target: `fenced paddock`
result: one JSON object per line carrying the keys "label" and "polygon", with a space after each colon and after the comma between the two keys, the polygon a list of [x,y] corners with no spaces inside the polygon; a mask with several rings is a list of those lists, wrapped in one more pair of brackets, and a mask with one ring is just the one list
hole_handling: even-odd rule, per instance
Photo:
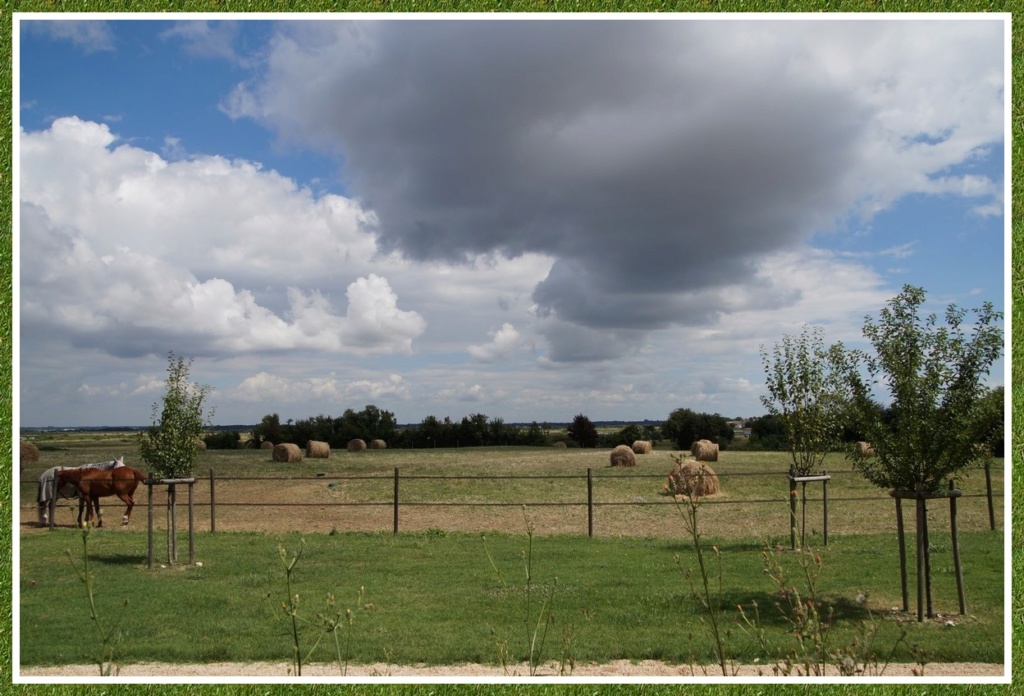
{"label": "fenced paddock", "polygon": [[[607,466],[607,451],[545,448],[467,448],[463,449],[339,451],[330,460],[306,460],[296,463],[272,462],[266,451],[207,451],[200,454],[194,493],[196,531],[233,531],[327,533],[334,531],[394,532],[431,530],[524,532],[528,523],[537,534],[658,537],[673,537],[682,534],[682,518],[674,500],[660,492],[674,463],[671,452],[659,451],[639,457],[636,469],[623,470]],[[701,532],[710,537],[789,540],[789,489],[786,453],[724,451],[715,466],[723,493],[701,501]],[[828,457],[824,467],[832,477],[828,487],[829,535],[884,533],[895,530],[895,506],[888,494],[865,481],[839,453]],[[1003,528],[1003,461],[997,458],[990,468],[991,510],[985,471],[978,466],[957,482],[962,492],[958,524],[963,531]],[[40,463],[26,468],[21,487],[22,530],[35,529],[35,495],[38,472],[55,465],[76,465],[97,455],[72,447],[43,453]],[[822,485],[807,485],[806,532],[812,541],[822,533]],[[165,528],[166,489],[153,487],[156,527]],[[148,491],[140,485],[132,525],[144,526]],[[106,498],[105,520],[112,530],[119,525],[122,503]],[[72,525],[78,510],[68,501],[63,501],[55,519],[59,526]],[[947,526],[948,508],[935,503],[928,508],[938,530]],[[125,461],[140,468],[138,457],[130,450]]]}

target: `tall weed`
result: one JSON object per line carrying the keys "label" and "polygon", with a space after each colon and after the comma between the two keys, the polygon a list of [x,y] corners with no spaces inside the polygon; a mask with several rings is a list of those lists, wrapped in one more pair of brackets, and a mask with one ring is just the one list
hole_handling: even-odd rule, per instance
{"label": "tall weed", "polygon": [[[279,546],[279,558],[285,573],[287,599],[280,602],[280,607],[288,621],[292,646],[292,663],[296,676],[302,676],[302,664],[308,664],[309,659],[325,637],[330,636],[333,642],[339,671],[342,676],[347,676],[351,652],[354,613],[351,608],[339,609],[334,593],[327,593],[325,610],[314,614],[312,619],[300,614],[300,595],[293,590],[293,578],[296,567],[305,549],[304,540],[300,540],[299,549],[290,556],[284,546]],[[365,589],[360,587],[357,594],[356,611],[374,609],[373,603],[364,603]],[[303,655],[302,643],[303,637],[311,628],[316,638]]]}
{"label": "tall weed", "polygon": [[[94,580],[89,568],[89,551],[88,544],[91,524],[87,521],[82,530],[82,569],[76,565],[70,549],[65,550],[71,564],[85,586],[90,619],[93,623],[99,638],[100,651],[96,661],[101,677],[118,675],[120,670],[115,661],[116,645],[120,640],[120,632],[102,620],[97,610],[94,591]],[[126,612],[128,601],[127,597],[122,608],[122,619]],[[113,625],[120,625],[120,620]]]}

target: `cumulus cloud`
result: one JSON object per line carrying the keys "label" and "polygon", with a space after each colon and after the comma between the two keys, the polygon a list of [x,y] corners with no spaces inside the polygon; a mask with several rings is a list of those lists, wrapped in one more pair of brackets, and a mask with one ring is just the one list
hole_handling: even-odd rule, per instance
{"label": "cumulus cloud", "polygon": [[353,200],[335,195],[318,196],[273,171],[265,171],[258,163],[207,156],[169,162],[157,154],[119,141],[107,126],[71,117],[59,118],[45,131],[21,133],[21,200],[42,207],[55,225],[76,229],[104,254],[118,245],[158,257],[168,263],[188,268],[200,275],[229,275],[250,283],[290,281],[300,271],[305,283],[336,278],[339,266],[363,267],[378,254],[372,232],[376,219]]}
{"label": "cumulus cloud", "polygon": [[731,309],[722,297],[736,293],[753,302],[795,303],[799,299],[757,277],[758,259],[841,227],[851,210],[866,220],[909,192],[977,197],[982,214],[999,184],[950,170],[1002,140],[1002,28],[999,22],[598,22],[368,22],[290,25],[276,35],[263,70],[236,89],[223,108],[235,118],[253,118],[278,130],[286,140],[344,155],[351,188],[378,217],[378,243],[409,258],[463,261],[483,253],[547,255],[557,260],[532,293],[555,361],[621,356],[635,341],[626,333],[704,324]]}
{"label": "cumulus cloud", "polygon": [[348,287],[348,311],[343,334],[348,345],[377,351],[382,344],[389,344],[406,352],[411,351],[412,340],[424,331],[426,321],[417,313],[398,309],[396,296],[386,279],[373,274],[366,278],[359,278]]}
{"label": "cumulus cloud", "polygon": [[397,309],[397,298],[384,278],[373,275],[355,280],[349,287],[347,315],[338,314],[322,294],[289,287],[287,320],[258,303],[253,294],[220,277],[201,281],[188,270],[127,248],[118,247],[101,256],[81,233],[57,227],[37,205],[21,204],[22,270],[21,316],[29,335],[37,326],[65,332],[76,344],[103,348],[116,355],[162,354],[167,345],[187,345],[190,352],[203,355],[303,349],[359,353],[410,351],[412,340],[424,330],[424,321],[418,314]]}
{"label": "cumulus cloud", "polygon": [[344,381],[334,374],[301,378],[293,378],[262,371],[243,379],[236,387],[226,390],[224,396],[229,399],[242,402],[262,404],[273,403],[289,404],[307,402],[323,404],[346,404],[361,398],[376,399],[391,397],[409,399],[408,385],[400,375],[390,374],[375,380]]}
{"label": "cumulus cloud", "polygon": [[473,360],[484,363],[492,363],[507,360],[516,356],[532,351],[532,345],[529,340],[520,334],[512,324],[506,322],[496,331],[490,333],[491,341],[482,345],[471,345],[466,349]]}

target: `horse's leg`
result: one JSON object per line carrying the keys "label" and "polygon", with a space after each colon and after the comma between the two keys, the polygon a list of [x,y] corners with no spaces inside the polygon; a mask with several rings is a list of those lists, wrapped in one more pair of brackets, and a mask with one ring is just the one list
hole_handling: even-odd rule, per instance
{"label": "horse's leg", "polygon": [[133,496],[126,492],[122,493],[116,493],[120,499],[125,502],[127,507],[122,519],[122,525],[126,525],[129,523],[132,510],[134,506]]}
{"label": "horse's leg", "polygon": [[100,507],[100,500],[99,496],[92,497],[92,502],[97,522],[96,526],[102,526],[102,515]]}
{"label": "horse's leg", "polygon": [[78,526],[80,529],[83,525],[83,512],[84,510],[86,523],[88,523],[90,516],[90,511],[87,506],[87,499],[84,493],[80,493],[78,500],[79,504],[78,521]]}

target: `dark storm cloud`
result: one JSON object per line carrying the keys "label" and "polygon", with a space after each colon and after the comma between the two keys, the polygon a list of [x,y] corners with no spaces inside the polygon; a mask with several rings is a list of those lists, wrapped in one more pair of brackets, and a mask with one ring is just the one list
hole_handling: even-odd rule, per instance
{"label": "dark storm cloud", "polygon": [[823,78],[799,40],[815,26],[787,23],[591,21],[505,22],[390,22],[299,26],[277,40],[265,76],[235,92],[230,110],[275,125],[285,137],[342,152],[350,190],[380,217],[380,246],[418,260],[459,261],[476,254],[542,252],[560,259],[533,296],[541,311],[585,327],[649,328],[707,322],[723,307],[694,304],[692,294],[749,283],[755,260],[829,227],[857,198],[847,176],[861,158],[869,112],[846,87]]}

